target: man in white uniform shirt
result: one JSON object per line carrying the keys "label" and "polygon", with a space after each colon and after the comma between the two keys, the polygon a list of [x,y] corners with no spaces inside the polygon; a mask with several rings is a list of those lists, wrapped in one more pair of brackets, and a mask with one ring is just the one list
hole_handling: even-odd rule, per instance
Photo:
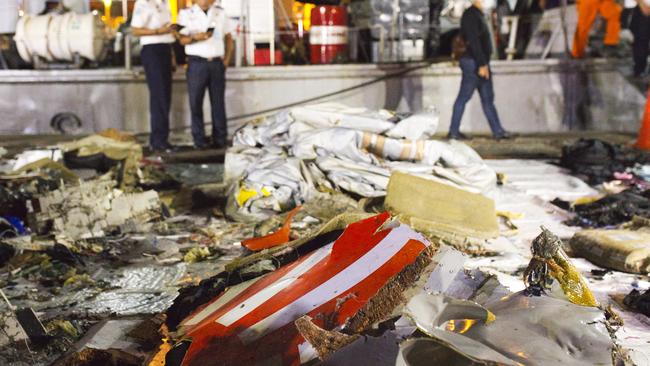
{"label": "man in white uniform shirt", "polygon": [[191,128],[195,146],[200,149],[210,146],[205,136],[203,109],[202,109],[206,88],[209,92],[212,121],[212,146],[216,148],[226,147],[227,130],[225,104],[225,70],[232,56],[233,46],[230,27],[223,8],[215,4],[214,0],[196,0],[193,6],[183,10],[179,13],[178,24],[182,27],[179,40],[185,47],[188,62],[187,77],[189,100],[191,111]]}
{"label": "man in white uniform shirt", "polygon": [[175,34],[171,19],[171,14],[168,4],[168,0],[136,0],[131,22],[133,35],[140,37],[141,51],[141,59],[144,67],[149,93],[150,125],[151,132],[150,139],[150,145],[153,150],[169,150],[171,146],[168,141],[169,133],[169,118],[172,90],[172,45],[175,41]]}

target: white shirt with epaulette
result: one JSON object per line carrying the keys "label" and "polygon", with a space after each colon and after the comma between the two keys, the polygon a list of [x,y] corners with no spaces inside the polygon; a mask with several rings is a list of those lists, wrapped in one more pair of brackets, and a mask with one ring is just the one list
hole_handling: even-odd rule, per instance
{"label": "white shirt with epaulette", "polygon": [[213,36],[206,40],[189,44],[185,46],[185,51],[186,55],[208,58],[223,57],[225,53],[224,37],[228,34],[232,32],[232,26],[226,17],[225,10],[216,4],[210,7],[206,14],[196,3],[192,7],[181,10],[178,16],[178,24],[183,27],[180,33],[184,35],[190,35],[205,32],[210,28],[214,28]]}
{"label": "white shirt with epaulette", "polygon": [[[131,27],[150,29],[157,29],[162,27],[171,22],[172,19],[169,7],[168,0],[137,0],[135,4],[131,22]],[[164,43],[166,44],[175,42],[175,37],[171,34],[164,34],[160,35],[140,36],[140,44],[144,46],[144,45]]]}

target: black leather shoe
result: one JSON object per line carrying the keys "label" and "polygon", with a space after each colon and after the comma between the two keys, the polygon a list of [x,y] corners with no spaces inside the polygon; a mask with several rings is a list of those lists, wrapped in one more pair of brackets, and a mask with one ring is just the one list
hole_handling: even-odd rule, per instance
{"label": "black leather shoe", "polygon": [[226,149],[228,146],[226,142],[216,142],[211,145],[211,147],[214,149]]}
{"label": "black leather shoe", "polygon": [[166,145],[158,146],[152,146],[151,149],[153,152],[160,153],[168,153],[178,151],[178,148],[170,144],[164,144]]}
{"label": "black leather shoe", "polygon": [[506,139],[513,139],[515,136],[512,134],[506,131],[503,132],[499,134],[495,135],[494,134],[494,139],[498,141]]}
{"label": "black leather shoe", "polygon": [[450,133],[447,136],[448,139],[453,140],[468,140],[471,138],[466,135],[460,132],[454,134]]}

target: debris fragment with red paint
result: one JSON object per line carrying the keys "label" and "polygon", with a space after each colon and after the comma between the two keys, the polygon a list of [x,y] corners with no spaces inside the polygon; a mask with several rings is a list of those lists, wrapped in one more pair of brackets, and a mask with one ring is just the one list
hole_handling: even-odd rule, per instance
{"label": "debris fragment with red paint", "polygon": [[[182,365],[209,365],[217,359],[220,365],[280,364],[297,365],[314,359],[317,355],[314,349],[301,335],[293,322],[305,315],[311,317],[314,324],[323,329],[355,333],[382,317],[390,315],[394,307],[391,302],[399,298],[383,300],[377,298],[398,280],[417,277],[418,271],[430,262],[433,247],[423,236],[397,221],[393,221],[388,212],[351,224],[337,240],[306,255],[293,263],[266,275],[232,287],[185,319],[178,329],[183,339],[192,341],[183,359]],[[371,304],[383,304],[374,310],[367,308]]]}

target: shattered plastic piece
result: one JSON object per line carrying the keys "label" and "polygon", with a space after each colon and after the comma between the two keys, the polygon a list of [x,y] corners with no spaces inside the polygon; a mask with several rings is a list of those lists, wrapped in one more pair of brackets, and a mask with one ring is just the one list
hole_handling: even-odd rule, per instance
{"label": "shattered plastic piece", "polygon": [[500,234],[496,216],[494,201],[480,194],[468,192],[458,188],[422,177],[399,172],[395,172],[391,176],[388,186],[385,207],[394,214],[399,215],[400,219],[415,229],[429,235],[449,240],[453,246],[454,241],[464,241],[465,237],[470,237],[478,239],[487,239],[496,237]]}
{"label": "shattered plastic piece", "polygon": [[289,237],[292,219],[300,209],[302,207],[298,206],[289,212],[282,227],[275,232],[262,237],[249,239],[242,241],[243,246],[252,251],[258,251],[283,244],[289,241],[291,237]]}
{"label": "shattered plastic piece", "polygon": [[551,287],[551,277],[556,279],[559,283],[564,293],[572,303],[585,306],[597,307],[598,303],[588,286],[586,281],[572,263],[562,248],[562,242],[558,237],[542,226],[542,232],[538,237],[534,239],[531,248],[533,256],[524,274],[524,281],[528,290],[533,294],[537,294]]}
{"label": "shattered plastic piece", "polygon": [[221,363],[230,364],[247,364],[273,359],[284,364],[292,364],[301,361],[299,347],[304,341],[293,322],[304,315],[309,315],[317,326],[327,331],[343,326],[352,317],[350,329],[374,322],[373,318],[383,318],[393,311],[393,307],[377,308],[378,314],[369,314],[367,310],[360,312],[389,281],[425,253],[430,245],[426,239],[406,226],[397,224],[381,229],[390,217],[385,213],[350,225],[336,241],[319,249],[289,265],[237,288],[235,292],[231,289],[201,308],[182,322],[178,332],[192,341],[183,362],[184,366],[204,364],[218,355]]}

